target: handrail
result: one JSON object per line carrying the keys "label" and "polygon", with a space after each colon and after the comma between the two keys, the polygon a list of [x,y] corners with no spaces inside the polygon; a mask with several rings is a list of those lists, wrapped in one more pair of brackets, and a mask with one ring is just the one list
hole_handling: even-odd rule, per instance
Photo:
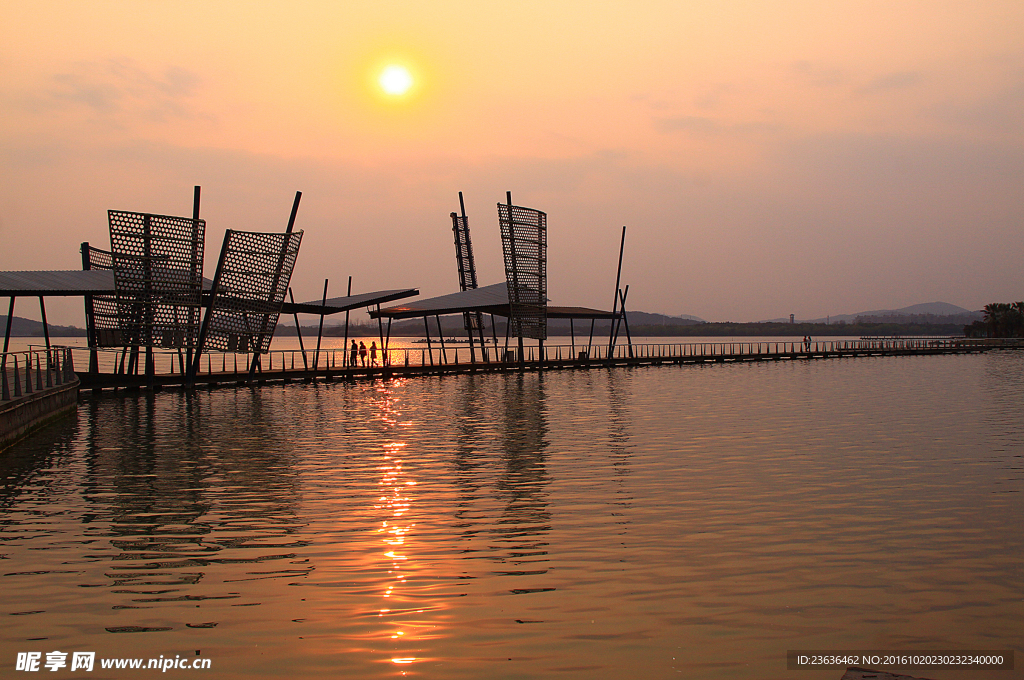
{"label": "handrail", "polygon": [[40,391],[62,385],[74,379],[73,358],[72,347],[52,347],[43,349],[32,349],[0,353],[0,401],[9,401]]}
{"label": "handrail", "polygon": [[[711,359],[718,361],[737,358],[793,358],[850,353],[892,352],[931,349],[942,350],[991,344],[962,338],[894,339],[818,340],[801,342],[796,340],[617,344],[611,347],[600,344],[562,344],[541,346],[535,345],[524,347],[525,363],[556,363],[560,365],[592,365],[596,363],[639,363]],[[353,357],[349,349],[339,347],[305,351],[309,363],[323,368],[312,372],[304,368],[301,349],[274,349],[260,357],[260,374],[320,374],[349,370],[378,369],[391,366],[428,366],[444,372],[471,365],[486,366],[519,364],[518,349],[489,346],[486,361],[476,347],[471,361],[469,346],[378,348],[375,356],[369,353]],[[132,375],[139,375],[141,362],[129,360],[136,349],[66,347],[60,349],[72,357],[75,352],[96,352],[99,358],[98,369],[105,374],[127,375],[127,367],[132,367]],[[253,354],[207,352],[197,375],[214,376],[233,376],[246,372]],[[155,348],[154,359],[158,376],[181,375],[184,367],[181,350]]]}

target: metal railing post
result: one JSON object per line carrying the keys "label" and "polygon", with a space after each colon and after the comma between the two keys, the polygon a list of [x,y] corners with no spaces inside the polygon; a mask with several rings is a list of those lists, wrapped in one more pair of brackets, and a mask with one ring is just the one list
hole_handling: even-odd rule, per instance
{"label": "metal railing post", "polygon": [[19,371],[19,367],[17,354],[13,354],[14,364],[14,397],[18,398],[22,396],[22,391]]}

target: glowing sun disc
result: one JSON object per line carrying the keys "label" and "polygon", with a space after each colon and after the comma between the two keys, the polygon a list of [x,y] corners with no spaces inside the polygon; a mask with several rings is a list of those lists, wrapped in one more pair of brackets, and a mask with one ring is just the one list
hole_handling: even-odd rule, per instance
{"label": "glowing sun disc", "polygon": [[384,69],[378,80],[381,87],[387,94],[394,95],[401,95],[406,93],[413,84],[412,76],[406,68],[396,65],[391,65]]}

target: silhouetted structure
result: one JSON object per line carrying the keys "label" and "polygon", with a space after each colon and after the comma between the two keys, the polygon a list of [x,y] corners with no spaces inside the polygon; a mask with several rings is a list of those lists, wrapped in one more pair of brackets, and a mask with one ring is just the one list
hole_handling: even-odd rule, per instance
{"label": "silhouetted structure", "polygon": [[[453,211],[450,215],[453,221],[453,229],[460,286],[461,291],[473,290],[478,287],[475,263],[466,212],[462,192],[459,193],[461,216]],[[475,361],[474,346],[474,336],[478,335],[483,360],[488,361],[483,328],[483,320],[481,312],[463,312],[464,327],[470,340],[471,361]]]}
{"label": "silhouetted structure", "polygon": [[546,277],[547,243],[546,237],[547,227],[546,213],[538,210],[513,205],[508,191],[506,204],[498,203],[498,209],[510,310],[510,333],[521,340],[526,337],[541,340],[547,338],[546,308],[547,304],[547,281]]}

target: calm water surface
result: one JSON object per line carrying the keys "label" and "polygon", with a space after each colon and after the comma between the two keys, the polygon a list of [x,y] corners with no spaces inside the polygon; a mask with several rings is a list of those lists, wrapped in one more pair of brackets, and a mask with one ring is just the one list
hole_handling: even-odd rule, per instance
{"label": "calm water surface", "polygon": [[[985,355],[855,359],[428,378],[369,383],[226,389],[82,402],[78,415],[1,455],[3,487],[0,497],[0,663],[11,672],[18,651],[95,651],[99,657],[210,657],[209,677],[643,678],[835,678],[844,671],[786,671],[786,649],[1024,649],[1024,353],[994,352]],[[1024,677],[1024,671],[917,671],[913,674],[940,679]]]}

